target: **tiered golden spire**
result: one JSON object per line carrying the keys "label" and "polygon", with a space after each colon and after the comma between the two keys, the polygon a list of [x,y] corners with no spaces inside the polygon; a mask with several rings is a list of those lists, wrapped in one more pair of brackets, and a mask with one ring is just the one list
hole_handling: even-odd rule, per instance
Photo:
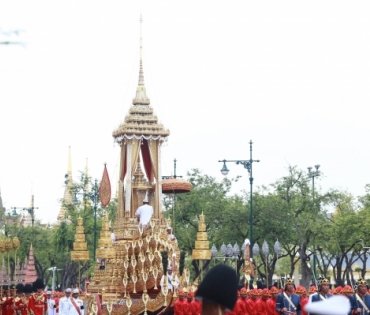
{"label": "tiered golden spire", "polygon": [[197,235],[197,239],[195,242],[195,248],[192,253],[192,259],[195,260],[210,260],[212,255],[212,253],[209,247],[208,235],[206,231],[205,217],[203,213],[199,216],[199,223]]}
{"label": "tiered golden spire", "polygon": [[112,258],[112,259],[116,257],[116,252],[113,246],[111,237],[111,233],[109,227],[109,220],[107,212],[106,214],[105,212],[104,216],[100,238],[98,241],[98,247],[96,251],[96,257],[102,259],[108,258]]}
{"label": "tiered golden spire", "polygon": [[71,260],[74,261],[85,261],[89,260],[89,253],[87,249],[87,243],[85,237],[83,224],[83,220],[80,216],[77,220],[78,225],[76,227],[75,241],[73,244],[73,251],[71,251]]}

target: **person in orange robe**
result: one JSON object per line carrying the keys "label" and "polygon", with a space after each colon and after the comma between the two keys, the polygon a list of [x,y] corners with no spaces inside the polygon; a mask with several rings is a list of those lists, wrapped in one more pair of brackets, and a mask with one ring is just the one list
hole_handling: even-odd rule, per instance
{"label": "person in orange robe", "polygon": [[174,306],[174,315],[185,315],[184,312],[184,296],[184,291],[183,290],[179,290],[178,293],[178,299],[175,301]]}
{"label": "person in orange robe", "polygon": [[47,308],[47,299],[46,295],[43,291],[44,287],[44,284],[43,279],[38,278],[34,283],[34,288],[36,292],[36,293],[32,294],[30,298],[30,305],[32,310],[35,315],[45,315]]}
{"label": "person in orange robe", "polygon": [[253,289],[248,292],[248,297],[246,300],[246,313],[250,315],[257,315],[256,309],[255,306],[256,301],[258,297],[256,294],[257,294],[257,289]]}

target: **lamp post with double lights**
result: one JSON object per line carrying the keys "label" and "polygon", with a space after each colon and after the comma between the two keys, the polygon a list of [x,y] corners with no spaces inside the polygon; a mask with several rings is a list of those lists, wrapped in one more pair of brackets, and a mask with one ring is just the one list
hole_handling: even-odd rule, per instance
{"label": "lamp post with double lights", "polygon": [[84,200],[88,198],[93,202],[94,206],[94,248],[93,253],[94,263],[96,259],[97,235],[97,221],[96,223],[97,217],[97,206],[99,199],[99,188],[97,179],[96,178],[94,184],[92,187],[92,191],[88,192],[84,190],[81,193],[77,190],[73,190],[74,196],[73,200],[73,204],[78,204],[77,194],[83,196]]}
{"label": "lamp post with double lights", "polygon": [[249,237],[251,246],[253,246],[253,179],[254,181],[252,169],[253,171],[253,167],[252,167],[254,162],[260,162],[260,160],[253,160],[252,155],[252,145],[253,143],[251,139],[249,143],[250,147],[250,156],[249,160],[220,160],[218,161],[223,163],[223,168],[222,166],[221,172],[223,175],[227,175],[229,171],[229,170],[226,165],[226,162],[234,162],[239,165],[239,164],[244,166],[244,168],[248,170],[249,174],[250,190],[250,214],[249,218],[250,230],[250,235]]}
{"label": "lamp post with double lights", "polygon": [[[315,194],[314,196],[315,190],[315,178],[320,176],[321,175],[319,170],[320,166],[318,164],[313,167],[315,167],[315,171],[311,166],[307,168],[308,170],[308,175],[307,175],[309,179],[312,179],[312,202],[314,208],[315,206]],[[316,275],[316,249],[314,246],[313,265],[313,272],[315,283],[317,278]]]}

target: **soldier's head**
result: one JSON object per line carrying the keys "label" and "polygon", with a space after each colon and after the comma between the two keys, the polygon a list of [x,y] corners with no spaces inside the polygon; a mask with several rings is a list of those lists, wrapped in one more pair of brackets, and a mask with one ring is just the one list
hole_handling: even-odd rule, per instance
{"label": "soldier's head", "polygon": [[368,286],[367,281],[361,278],[360,278],[357,283],[357,292],[363,295],[367,293]]}
{"label": "soldier's head", "polygon": [[187,299],[189,303],[190,302],[192,301],[194,297],[194,293],[191,291],[189,291],[187,295]]}
{"label": "soldier's head", "polygon": [[265,287],[262,291],[262,298],[264,301],[268,300],[271,296],[270,291],[266,288]]}
{"label": "soldier's head", "polygon": [[296,295],[297,293],[300,297],[305,296],[306,296],[307,293],[305,287],[304,287],[300,285],[296,288]]}
{"label": "soldier's head", "polygon": [[16,290],[18,295],[22,295],[24,291],[24,285],[22,283],[18,283],[16,286]]}
{"label": "soldier's head", "polygon": [[76,289],[73,289],[72,293],[72,297],[74,298],[78,298],[79,293],[79,289],[78,288],[74,288]]}
{"label": "soldier's head", "polygon": [[68,297],[70,296],[72,291],[71,288],[67,288],[65,291],[65,296]]}
{"label": "soldier's head", "polygon": [[48,299],[52,298],[51,297],[52,293],[49,289],[46,293]]}
{"label": "soldier's head", "polygon": [[295,285],[293,279],[289,278],[288,279],[287,277],[285,286],[284,290],[290,293],[293,293],[295,288]]}
{"label": "soldier's head", "polygon": [[279,295],[279,290],[274,286],[273,285],[270,289],[270,292],[272,299],[276,300],[278,293]]}
{"label": "soldier's head", "polygon": [[206,314],[209,315],[224,315],[228,311],[232,311],[237,300],[238,280],[234,269],[224,264],[219,264],[212,268],[206,275],[199,287],[196,296],[196,298],[202,301],[202,315]]}
{"label": "soldier's head", "polygon": [[172,270],[171,266],[168,266],[167,270],[167,274],[170,275],[172,275]]}
{"label": "soldier's head", "polygon": [[185,296],[184,291],[180,289],[178,292],[178,294],[179,300],[183,301]]}
{"label": "soldier's head", "polygon": [[327,294],[329,292],[330,288],[330,283],[328,279],[324,278],[320,280],[319,285],[319,292],[324,293],[322,294]]}
{"label": "soldier's head", "polygon": [[341,294],[349,298],[354,294],[354,291],[352,287],[348,285],[345,285],[342,289],[340,294]]}
{"label": "soldier's head", "polygon": [[327,299],[317,302],[310,302],[304,307],[305,311],[312,314],[313,313],[319,315],[347,315],[350,311],[350,304],[349,299],[341,295],[337,295]]}
{"label": "soldier's head", "polygon": [[25,284],[24,288],[24,292],[27,298],[28,297],[31,295],[31,294],[33,290],[33,288],[31,284]]}
{"label": "soldier's head", "polygon": [[42,293],[44,288],[45,287],[44,282],[42,278],[38,278],[33,284],[34,288],[34,292],[35,291],[38,293]]}
{"label": "soldier's head", "polygon": [[244,287],[238,292],[240,292],[240,296],[242,299],[246,299],[248,295],[247,289]]}

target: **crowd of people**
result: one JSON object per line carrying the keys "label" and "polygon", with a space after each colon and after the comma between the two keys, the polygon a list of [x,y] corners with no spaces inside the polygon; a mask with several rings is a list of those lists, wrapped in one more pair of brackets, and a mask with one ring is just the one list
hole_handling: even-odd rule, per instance
{"label": "crowd of people", "polygon": [[201,307],[191,307],[193,294],[190,294],[190,298],[180,298],[175,303],[174,315],[294,315],[303,315],[307,314],[314,315],[362,315],[369,314],[370,298],[366,281],[360,279],[355,290],[348,286],[341,288],[339,287],[330,292],[328,279],[322,279],[317,287],[311,287],[308,293],[305,288],[301,286],[295,287],[293,279],[287,279],[284,288],[280,290],[273,286],[269,289],[254,289],[248,290],[243,287],[238,292],[236,273],[230,268],[222,264],[214,267],[208,272],[195,294],[196,298],[202,302]]}
{"label": "crowd of people", "polygon": [[14,287],[4,286],[0,288],[1,299],[0,302],[1,315],[58,315],[84,315],[84,305],[82,300],[78,298],[79,296],[79,289],[75,289],[67,288],[61,297],[57,292],[45,291],[44,289],[45,285],[42,279],[38,279],[32,284],[18,284]]}

